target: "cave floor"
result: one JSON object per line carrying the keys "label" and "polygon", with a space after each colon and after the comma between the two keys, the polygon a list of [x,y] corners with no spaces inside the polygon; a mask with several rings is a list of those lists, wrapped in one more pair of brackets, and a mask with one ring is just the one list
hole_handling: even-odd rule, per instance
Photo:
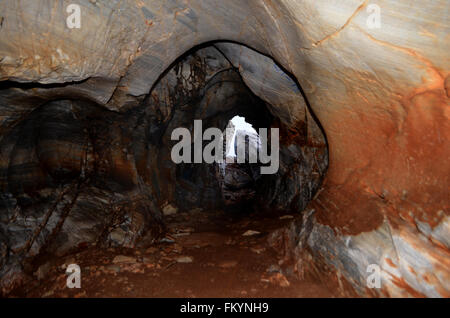
{"label": "cave floor", "polygon": [[[179,213],[166,217],[168,232],[161,242],[154,244],[141,243],[135,248],[116,248],[100,249],[93,246],[67,256],[49,261],[38,267],[34,276],[41,276],[39,280],[35,278],[10,294],[10,297],[252,297],[333,297],[337,295],[318,282],[299,279],[279,264],[279,257],[274,249],[268,245],[268,235],[275,229],[289,222],[288,217],[267,217],[251,215],[237,217],[223,212],[212,214],[199,211],[186,213]],[[75,263],[81,267],[81,289],[69,289],[66,285],[67,274],[65,272],[66,265]],[[260,233],[244,236],[248,230]]]}

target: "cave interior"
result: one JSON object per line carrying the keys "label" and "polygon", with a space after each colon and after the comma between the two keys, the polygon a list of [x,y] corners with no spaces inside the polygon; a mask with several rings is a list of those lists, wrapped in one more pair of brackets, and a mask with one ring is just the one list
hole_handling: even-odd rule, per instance
{"label": "cave interior", "polygon": [[[66,28],[64,20],[52,20],[64,5],[43,5],[41,15],[32,15],[34,5],[17,9],[10,0],[0,3],[0,241],[0,296],[14,297],[448,297],[450,289],[449,160],[449,81],[448,41],[434,41],[449,35],[448,1],[412,6],[405,1],[387,1],[382,22],[390,27],[367,29],[368,2],[282,1],[269,5],[267,1],[193,2],[182,8],[181,1],[144,1],[136,6],[126,2],[82,1],[83,27]],[[67,288],[67,271],[74,264],[81,270],[84,288]],[[212,129],[221,135],[212,154],[222,161],[208,162],[204,154],[214,139],[204,133]],[[252,155],[266,152],[270,162],[252,161]],[[190,138],[179,152],[173,152],[186,139],[175,131],[183,131]],[[371,281],[373,267],[378,278]]]}

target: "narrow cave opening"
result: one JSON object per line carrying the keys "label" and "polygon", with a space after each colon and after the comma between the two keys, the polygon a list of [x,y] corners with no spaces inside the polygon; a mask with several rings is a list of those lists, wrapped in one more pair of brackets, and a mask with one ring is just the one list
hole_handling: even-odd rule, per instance
{"label": "narrow cave opening", "polygon": [[228,122],[224,135],[224,161],[217,164],[219,182],[222,194],[225,205],[235,205],[240,203],[241,206],[253,201],[256,193],[256,183],[261,177],[257,160],[257,155],[261,150],[261,140],[257,132],[250,123],[246,122],[245,117],[235,116]]}

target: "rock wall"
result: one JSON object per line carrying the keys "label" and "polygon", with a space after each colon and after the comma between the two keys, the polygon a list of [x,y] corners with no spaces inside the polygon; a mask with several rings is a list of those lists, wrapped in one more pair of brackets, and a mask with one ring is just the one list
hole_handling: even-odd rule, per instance
{"label": "rock wall", "polygon": [[[303,256],[300,269],[325,280],[337,282],[343,291],[363,295],[392,296],[449,296],[449,163],[450,152],[449,97],[449,6],[446,0],[428,1],[385,0],[373,1],[381,8],[381,28],[368,28],[369,0],[336,1],[322,0],[239,1],[138,1],[79,1],[82,13],[82,28],[69,30],[65,24],[67,1],[8,1],[0,2],[0,80],[4,81],[0,93],[0,134],[2,138],[2,166],[7,166],[13,152],[19,168],[12,175],[24,174],[33,181],[22,185],[11,175],[11,185],[29,189],[47,183],[45,171],[60,181],[82,173],[80,143],[72,140],[74,147],[61,146],[61,151],[68,151],[68,161],[45,153],[47,136],[38,144],[33,143],[31,130],[47,131],[45,126],[36,128],[38,120],[22,120],[50,100],[81,98],[94,102],[111,111],[128,112],[140,104],[161,75],[175,59],[194,46],[210,41],[225,40],[241,43],[275,59],[282,70],[292,74],[301,88],[281,86],[282,80],[270,81],[254,57],[250,59],[245,49],[234,50],[230,43],[229,63],[236,64],[243,79],[253,92],[274,106],[271,110],[290,133],[286,141],[295,143],[305,119],[317,118],[326,135],[329,149],[329,167],[326,179],[311,205],[315,212],[311,216],[309,235],[298,241],[300,229],[294,228],[293,243]],[[379,264],[382,272],[382,289],[369,289],[365,285],[367,264]],[[61,185],[58,193],[70,205],[74,195],[82,196],[82,190],[65,192]],[[81,126],[69,125],[77,141],[86,137]],[[7,253],[11,234],[3,234],[0,255]],[[30,125],[25,136],[13,132],[17,125]],[[273,91],[256,83],[257,78],[270,85],[279,85]],[[277,97],[290,97],[291,103],[277,103]],[[61,120],[61,128],[68,120],[71,112],[66,112]],[[134,171],[126,165],[118,165],[118,171]],[[66,183],[66,187],[82,188],[81,184]],[[3,191],[5,203],[14,200]],[[18,143],[4,136],[20,139]],[[37,162],[49,163],[38,167]]]}

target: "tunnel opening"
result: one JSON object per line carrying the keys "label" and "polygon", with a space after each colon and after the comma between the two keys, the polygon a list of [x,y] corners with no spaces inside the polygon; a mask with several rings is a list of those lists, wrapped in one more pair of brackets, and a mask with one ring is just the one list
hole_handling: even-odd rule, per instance
{"label": "tunnel opening", "polygon": [[224,133],[224,158],[223,162],[217,164],[218,176],[223,199],[226,206],[234,205],[238,204],[242,206],[244,202],[248,207],[254,199],[256,192],[256,183],[261,178],[261,174],[259,170],[260,166],[257,161],[257,155],[261,150],[261,140],[257,132],[252,125],[245,121],[245,117],[234,116],[228,123]]}

